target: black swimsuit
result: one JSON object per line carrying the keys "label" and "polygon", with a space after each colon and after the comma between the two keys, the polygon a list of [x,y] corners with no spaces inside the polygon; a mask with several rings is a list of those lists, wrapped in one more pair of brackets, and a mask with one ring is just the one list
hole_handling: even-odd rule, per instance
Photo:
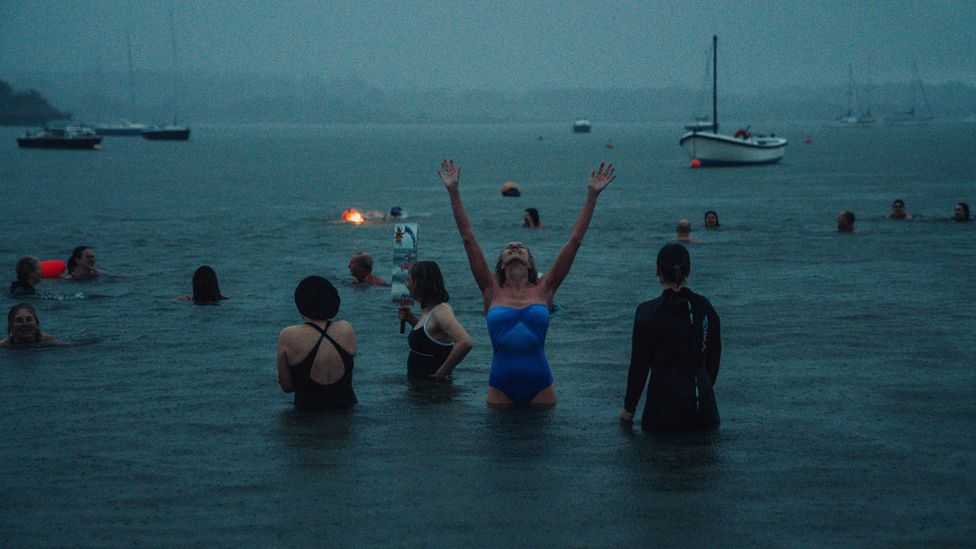
{"label": "black swimsuit", "polygon": [[[289,366],[295,390],[294,405],[296,409],[339,409],[348,407],[358,402],[352,387],[352,373],[354,365],[353,357],[334,341],[326,332],[332,322],[327,322],[324,330],[313,323],[305,322],[321,334],[317,343],[305,358],[298,364]],[[323,339],[328,340],[336,350],[342,361],[344,368],[344,372],[341,378],[332,384],[324,385],[314,381],[311,377],[311,370]]]}
{"label": "black swimsuit", "polygon": [[436,373],[454,347],[454,343],[444,343],[431,338],[426,328],[430,318],[430,313],[422,326],[412,330],[408,337],[410,352],[408,359],[408,376],[428,376]]}

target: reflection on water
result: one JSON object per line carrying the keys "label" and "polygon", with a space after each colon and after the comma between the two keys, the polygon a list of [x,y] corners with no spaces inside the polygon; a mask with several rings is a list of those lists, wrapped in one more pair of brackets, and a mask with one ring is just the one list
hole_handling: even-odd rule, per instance
{"label": "reflection on water", "polygon": [[426,405],[443,404],[448,403],[464,394],[464,391],[449,380],[438,380],[413,376],[407,376],[407,383],[406,392],[407,398],[415,404],[423,406]]}
{"label": "reflection on water", "polygon": [[626,465],[638,485],[651,487],[656,490],[668,492],[692,492],[714,488],[715,477],[721,470],[723,446],[726,442],[721,431],[685,433],[652,434],[640,431],[639,427],[621,423],[622,436],[629,441],[617,450],[622,463]]}

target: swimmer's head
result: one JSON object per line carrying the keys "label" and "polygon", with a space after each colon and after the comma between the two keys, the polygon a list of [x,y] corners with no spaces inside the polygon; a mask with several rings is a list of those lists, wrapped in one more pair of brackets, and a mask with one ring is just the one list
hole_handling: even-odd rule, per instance
{"label": "swimmer's head", "polygon": [[540,226],[540,216],[537,208],[526,208],[524,216],[524,221],[523,226],[533,228]]}
{"label": "swimmer's head", "polygon": [[680,244],[672,243],[664,246],[659,250],[656,262],[656,271],[658,276],[664,281],[680,286],[690,274],[691,270],[691,266],[690,255],[686,247]]}
{"label": "swimmer's head", "polygon": [[954,207],[954,214],[953,216],[954,220],[961,222],[965,222],[970,220],[970,209],[967,203],[959,202]]}
{"label": "swimmer's head", "polygon": [[40,335],[40,327],[39,320],[33,307],[27,303],[19,303],[11,308],[8,313],[8,336],[23,341],[28,341],[38,339]]}
{"label": "swimmer's head", "polygon": [[845,211],[838,214],[837,219],[837,227],[840,232],[850,232],[854,231],[855,215],[852,211]]}
{"label": "swimmer's head", "polygon": [[686,219],[682,219],[677,222],[676,227],[677,233],[680,235],[689,235],[692,229],[690,221]]}
{"label": "swimmer's head", "polygon": [[96,261],[96,257],[91,247],[87,246],[78,246],[73,251],[67,262],[67,270],[70,274],[80,266],[90,269],[94,268]]}
{"label": "swimmer's head", "polygon": [[713,211],[706,211],[704,218],[704,223],[705,227],[710,228],[716,228],[720,226],[717,212]]}
{"label": "swimmer's head", "polygon": [[297,308],[301,315],[312,320],[327,320],[333,318],[338,312],[340,305],[340,298],[337,290],[328,280],[320,276],[309,276],[302,280],[296,288],[294,297]]}
{"label": "swimmer's head", "polygon": [[407,286],[412,297],[418,301],[423,309],[449,301],[449,295],[445,288],[442,274],[437,263],[433,261],[421,261],[412,265],[407,282]]}
{"label": "swimmer's head", "polygon": [[403,212],[402,208],[398,206],[395,206],[390,209],[389,216],[392,218],[398,218],[403,216]]}
{"label": "swimmer's head", "polygon": [[360,282],[366,279],[372,272],[373,260],[370,254],[366,252],[358,252],[350,258],[348,266],[350,273]]}
{"label": "swimmer's head", "polygon": [[217,275],[214,270],[209,266],[204,265],[198,268],[194,273],[192,281],[192,287],[193,293],[192,298],[195,303],[205,303],[218,302],[223,298],[220,291]]}
{"label": "swimmer's head", "polygon": [[42,278],[42,272],[39,260],[34,257],[26,256],[19,259],[15,266],[16,277],[19,282],[29,284],[33,286],[40,282]]}
{"label": "swimmer's head", "polygon": [[499,285],[504,285],[506,278],[505,271],[505,267],[513,262],[520,262],[526,264],[528,271],[527,278],[530,283],[536,283],[538,279],[538,275],[532,254],[524,244],[520,242],[512,242],[507,244],[499,256],[495,268],[495,275]]}

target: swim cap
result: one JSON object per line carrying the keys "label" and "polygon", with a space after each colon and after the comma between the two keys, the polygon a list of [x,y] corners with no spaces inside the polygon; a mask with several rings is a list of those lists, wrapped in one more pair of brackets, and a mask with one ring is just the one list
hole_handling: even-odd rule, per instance
{"label": "swim cap", "polygon": [[402,215],[402,211],[401,207],[397,206],[394,207],[390,209],[390,216],[393,217],[401,217]]}
{"label": "swim cap", "polygon": [[315,320],[326,320],[336,316],[340,306],[340,297],[335,287],[325,278],[318,276],[309,276],[302,280],[296,288],[294,296],[298,310],[303,316]]}

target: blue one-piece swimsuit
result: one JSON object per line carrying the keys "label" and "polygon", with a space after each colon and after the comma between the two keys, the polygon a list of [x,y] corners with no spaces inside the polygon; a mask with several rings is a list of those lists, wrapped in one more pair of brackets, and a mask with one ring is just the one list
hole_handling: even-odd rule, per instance
{"label": "blue one-piece swimsuit", "polygon": [[501,391],[516,403],[528,403],[540,392],[552,384],[553,379],[544,350],[544,344],[549,323],[549,310],[545,304],[535,304],[522,308],[513,308],[502,306],[494,306],[486,313],[487,325],[494,353],[489,379],[489,386]]}

